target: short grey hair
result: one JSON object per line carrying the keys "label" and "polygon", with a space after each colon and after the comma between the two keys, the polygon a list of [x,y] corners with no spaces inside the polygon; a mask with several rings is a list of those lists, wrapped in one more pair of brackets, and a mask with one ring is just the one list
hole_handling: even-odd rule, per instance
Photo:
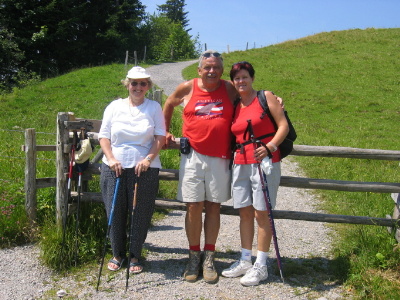
{"label": "short grey hair", "polygon": [[221,55],[218,51],[213,50],[209,49],[211,50],[207,50],[202,53],[199,58],[199,62],[198,67],[201,68],[203,59],[206,57],[215,57],[220,58],[222,66],[223,68],[223,59]]}

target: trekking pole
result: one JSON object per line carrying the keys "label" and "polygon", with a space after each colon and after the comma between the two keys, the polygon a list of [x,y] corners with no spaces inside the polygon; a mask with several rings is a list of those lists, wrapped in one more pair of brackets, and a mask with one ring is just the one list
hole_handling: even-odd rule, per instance
{"label": "trekking pole", "polygon": [[73,168],[75,155],[75,151],[77,142],[77,132],[73,130],[73,140],[71,148],[71,156],[70,160],[68,177],[67,188],[67,196],[64,211],[62,227],[63,234],[62,238],[62,242],[60,266],[61,266],[61,262],[63,259],[64,250],[65,246],[66,233],[66,229],[68,214],[68,205],[71,195],[71,185],[73,174]]}
{"label": "trekking pole", "polygon": [[[75,266],[77,266],[78,255],[79,251],[78,242],[79,224],[80,206],[81,199],[82,183],[82,174],[86,169],[88,167],[89,161],[87,160],[86,162],[78,164],[79,163],[75,163],[75,166],[78,172],[78,182],[77,191],[78,195],[77,204],[76,218],[75,237]],[[84,140],[85,136],[84,135],[84,129],[81,129],[81,132],[80,141]]]}
{"label": "trekking pole", "polygon": [[126,287],[125,292],[126,292],[128,288],[129,274],[130,267],[130,263],[132,256],[132,254],[130,250],[131,248],[133,236],[133,227],[134,215],[134,211],[136,206],[137,200],[137,189],[138,187],[137,178],[136,176],[136,181],[134,187],[134,194],[131,212],[130,221],[129,243],[129,252],[127,268],[126,279]]}
{"label": "trekking pole", "polygon": [[118,193],[120,181],[120,177],[117,177],[114,192],[111,208],[111,209],[108,221],[108,226],[104,243],[103,252],[100,268],[98,278],[96,289],[97,292],[99,287],[102,270],[104,262],[104,260],[106,252],[107,240],[109,239],[109,235],[113,217],[115,205],[116,203]]}
{"label": "trekking pole", "polygon": [[[259,174],[266,206],[269,219],[273,238],[275,251],[277,258],[277,262],[280,273],[281,279],[284,284],[284,280],[282,268],[281,258],[279,250],[276,232],[273,216],[271,203],[269,195],[268,184],[265,175],[261,169],[260,163],[258,160],[257,165]],[[259,146],[260,142],[255,139],[252,125],[251,120],[247,120],[248,124],[247,129],[250,135],[251,140],[255,150]]]}

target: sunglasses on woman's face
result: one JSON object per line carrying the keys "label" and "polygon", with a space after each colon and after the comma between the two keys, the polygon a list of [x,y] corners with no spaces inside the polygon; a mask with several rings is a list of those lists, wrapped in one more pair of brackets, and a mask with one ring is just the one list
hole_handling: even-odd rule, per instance
{"label": "sunglasses on woman's face", "polygon": [[135,87],[139,84],[141,85],[139,86],[146,87],[148,84],[148,82],[143,81],[139,82],[133,81],[130,83],[133,87]]}

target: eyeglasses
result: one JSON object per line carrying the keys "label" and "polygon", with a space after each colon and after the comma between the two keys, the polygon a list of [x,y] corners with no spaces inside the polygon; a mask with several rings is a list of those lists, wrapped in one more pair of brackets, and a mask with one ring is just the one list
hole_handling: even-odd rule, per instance
{"label": "eyeglasses", "polygon": [[142,81],[140,83],[135,81],[132,81],[130,84],[134,87],[135,87],[139,84],[141,85],[139,86],[146,87],[148,84],[148,82]]}
{"label": "eyeglasses", "polygon": [[221,57],[221,54],[217,52],[208,52],[201,55],[206,58],[213,57]]}

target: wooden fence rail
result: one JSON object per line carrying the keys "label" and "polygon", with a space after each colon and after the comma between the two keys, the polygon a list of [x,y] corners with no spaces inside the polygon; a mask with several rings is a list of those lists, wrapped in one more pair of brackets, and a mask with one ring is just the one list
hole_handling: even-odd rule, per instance
{"label": "wooden fence rail", "polygon": [[[77,119],[70,113],[59,113],[57,117],[57,140],[56,145],[36,145],[34,129],[26,129],[25,144],[22,149],[26,154],[25,181],[26,205],[28,216],[34,220],[36,216],[36,189],[45,187],[56,186],[56,213],[57,223],[60,227],[67,208],[68,198],[66,186],[67,182],[69,155],[71,147],[70,131],[84,129],[88,131],[93,145],[98,145],[97,134],[101,124],[101,120]],[[364,216],[337,215],[291,211],[274,210],[274,217],[278,219],[286,219],[323,222],[386,226],[391,230],[396,227],[396,240],[400,241],[400,230],[397,229],[400,225],[399,211],[400,203],[400,183],[390,182],[363,182],[282,176],[280,186],[297,188],[331,190],[355,192],[391,193],[395,202],[393,215],[385,218],[379,218]],[[321,146],[295,145],[291,155],[365,159],[400,161],[400,151],[341,147]],[[57,155],[56,161],[57,178],[36,178],[36,151],[56,151]],[[83,176],[83,180],[90,180],[92,175],[100,174],[99,162],[102,157],[101,149],[91,161]],[[177,200],[167,199],[156,199],[156,206],[163,208],[185,210],[185,205]],[[161,169],[159,176],[160,180],[169,181],[175,181],[179,179],[179,170]],[[102,202],[100,193],[88,192],[81,192],[81,201],[89,201]],[[227,205],[221,205],[221,214],[238,215],[238,211]],[[170,148],[179,149],[179,138],[174,143],[170,144]],[[71,196],[73,200],[77,197],[77,193],[73,191]]]}

